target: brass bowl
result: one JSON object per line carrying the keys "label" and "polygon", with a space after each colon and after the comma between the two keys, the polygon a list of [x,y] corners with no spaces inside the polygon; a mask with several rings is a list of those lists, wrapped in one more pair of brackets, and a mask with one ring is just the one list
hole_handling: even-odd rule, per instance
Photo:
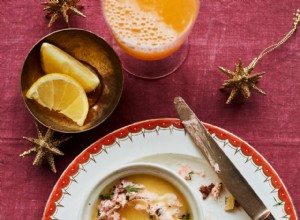
{"label": "brass bowl", "polygon": [[[21,76],[21,88],[24,101],[28,109],[35,118],[38,121],[45,126],[57,131],[65,133],[77,133],[89,130],[101,124],[113,111],[119,102],[123,88],[123,72],[121,62],[118,56],[111,47],[105,40],[93,33],[85,30],[84,29],[65,29],[54,32],[46,36],[35,44],[27,56],[23,65]],[[33,100],[26,98],[25,94],[34,82],[45,74],[42,69],[40,62],[40,48],[43,42],[48,42],[60,48],[85,64],[100,78],[100,87],[88,94],[90,108],[87,117],[83,126],[79,126],[74,122],[58,112],[52,111],[40,105]]]}

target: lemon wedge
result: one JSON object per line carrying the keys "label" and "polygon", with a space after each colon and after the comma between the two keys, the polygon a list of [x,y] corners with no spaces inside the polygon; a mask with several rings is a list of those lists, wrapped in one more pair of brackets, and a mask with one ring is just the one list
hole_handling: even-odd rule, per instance
{"label": "lemon wedge", "polygon": [[36,101],[41,105],[48,108],[48,109],[57,111],[63,114],[75,122],[80,126],[83,125],[88,113],[89,109],[88,99],[86,94],[84,90],[80,84],[76,80],[69,76],[64,74],[58,73],[51,73],[53,74],[48,74],[38,79],[30,88],[27,92],[26,95],[27,98],[32,99]]}
{"label": "lemon wedge", "polygon": [[40,51],[42,68],[46,74],[55,73],[61,73],[66,74],[72,77],[78,81],[82,86],[87,93],[92,91],[96,89],[100,82],[99,78],[87,67],[75,58],[59,48],[51,44],[47,43],[43,43]]}

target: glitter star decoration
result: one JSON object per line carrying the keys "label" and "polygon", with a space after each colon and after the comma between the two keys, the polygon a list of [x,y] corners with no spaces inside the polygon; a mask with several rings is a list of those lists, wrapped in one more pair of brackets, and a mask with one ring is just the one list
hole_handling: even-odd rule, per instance
{"label": "glitter star decoration", "polygon": [[244,101],[246,101],[251,95],[251,90],[252,90],[264,95],[267,94],[256,86],[257,81],[262,77],[263,73],[261,73],[251,74],[251,72],[254,68],[255,67],[247,68],[249,67],[244,68],[241,60],[238,60],[236,64],[235,72],[233,72],[223,67],[219,67],[220,70],[226,74],[230,78],[229,80],[225,80],[221,88],[222,89],[230,88],[232,89],[229,97],[226,102],[226,104],[228,104],[239,94],[243,95],[242,96]]}
{"label": "glitter star decoration", "polygon": [[221,88],[221,90],[228,88],[232,89],[229,97],[226,102],[228,104],[239,94],[241,94],[245,102],[249,98],[251,94],[251,90],[252,90],[264,95],[267,94],[256,86],[257,81],[262,77],[263,73],[251,74],[257,62],[267,54],[274,50],[283,44],[296,32],[298,25],[300,21],[300,9],[297,9],[296,11],[292,28],[280,41],[267,47],[256,57],[253,60],[247,67],[243,67],[242,61],[238,60],[236,64],[235,73],[223,67],[219,67],[220,70],[226,74],[231,79],[225,80]]}
{"label": "glitter star decoration", "polygon": [[54,137],[54,131],[49,128],[48,129],[45,134],[44,136],[39,129],[39,128],[36,122],[37,134],[38,132],[38,138],[36,139],[37,138],[22,137],[26,140],[34,144],[34,145],[35,146],[19,155],[23,158],[33,153],[37,154],[36,155],[35,158],[33,162],[33,165],[40,165],[44,162],[45,158],[46,160],[50,166],[51,170],[55,173],[56,173],[56,169],[54,161],[54,155],[64,156],[63,155],[65,154],[57,148],[60,144],[70,139],[72,137],[67,137],[60,140],[54,140],[53,135]]}
{"label": "glitter star decoration", "polygon": [[69,17],[68,12],[78,15],[82,17],[86,17],[83,13],[79,11],[79,8],[83,8],[84,7],[77,4],[81,1],[79,0],[48,0],[48,2],[43,2],[40,4],[45,5],[45,8],[43,10],[47,12],[47,17],[50,17],[50,21],[48,25],[50,28],[55,21],[56,21],[59,16],[62,16],[65,22],[69,25]]}

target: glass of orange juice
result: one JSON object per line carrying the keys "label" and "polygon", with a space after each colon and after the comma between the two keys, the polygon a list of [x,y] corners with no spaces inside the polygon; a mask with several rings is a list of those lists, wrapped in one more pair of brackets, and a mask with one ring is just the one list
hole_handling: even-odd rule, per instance
{"label": "glass of orange juice", "polygon": [[138,77],[150,79],[160,78],[170,74],[176,70],[184,61],[188,53],[188,36],[195,22],[199,8],[200,0],[102,0],[103,13],[106,21],[110,29],[114,39],[118,46],[116,49],[118,52],[122,61],[124,69],[128,72]]}

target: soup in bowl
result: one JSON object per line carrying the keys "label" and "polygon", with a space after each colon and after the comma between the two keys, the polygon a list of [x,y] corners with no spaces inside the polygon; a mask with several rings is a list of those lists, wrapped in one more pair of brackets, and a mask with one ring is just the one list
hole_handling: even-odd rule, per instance
{"label": "soup in bowl", "polygon": [[203,213],[200,198],[196,190],[190,187],[186,181],[176,173],[168,168],[157,164],[149,163],[131,163],[122,166],[104,177],[91,191],[84,202],[78,219],[85,220],[177,220],[181,219],[198,220],[203,220]]}

